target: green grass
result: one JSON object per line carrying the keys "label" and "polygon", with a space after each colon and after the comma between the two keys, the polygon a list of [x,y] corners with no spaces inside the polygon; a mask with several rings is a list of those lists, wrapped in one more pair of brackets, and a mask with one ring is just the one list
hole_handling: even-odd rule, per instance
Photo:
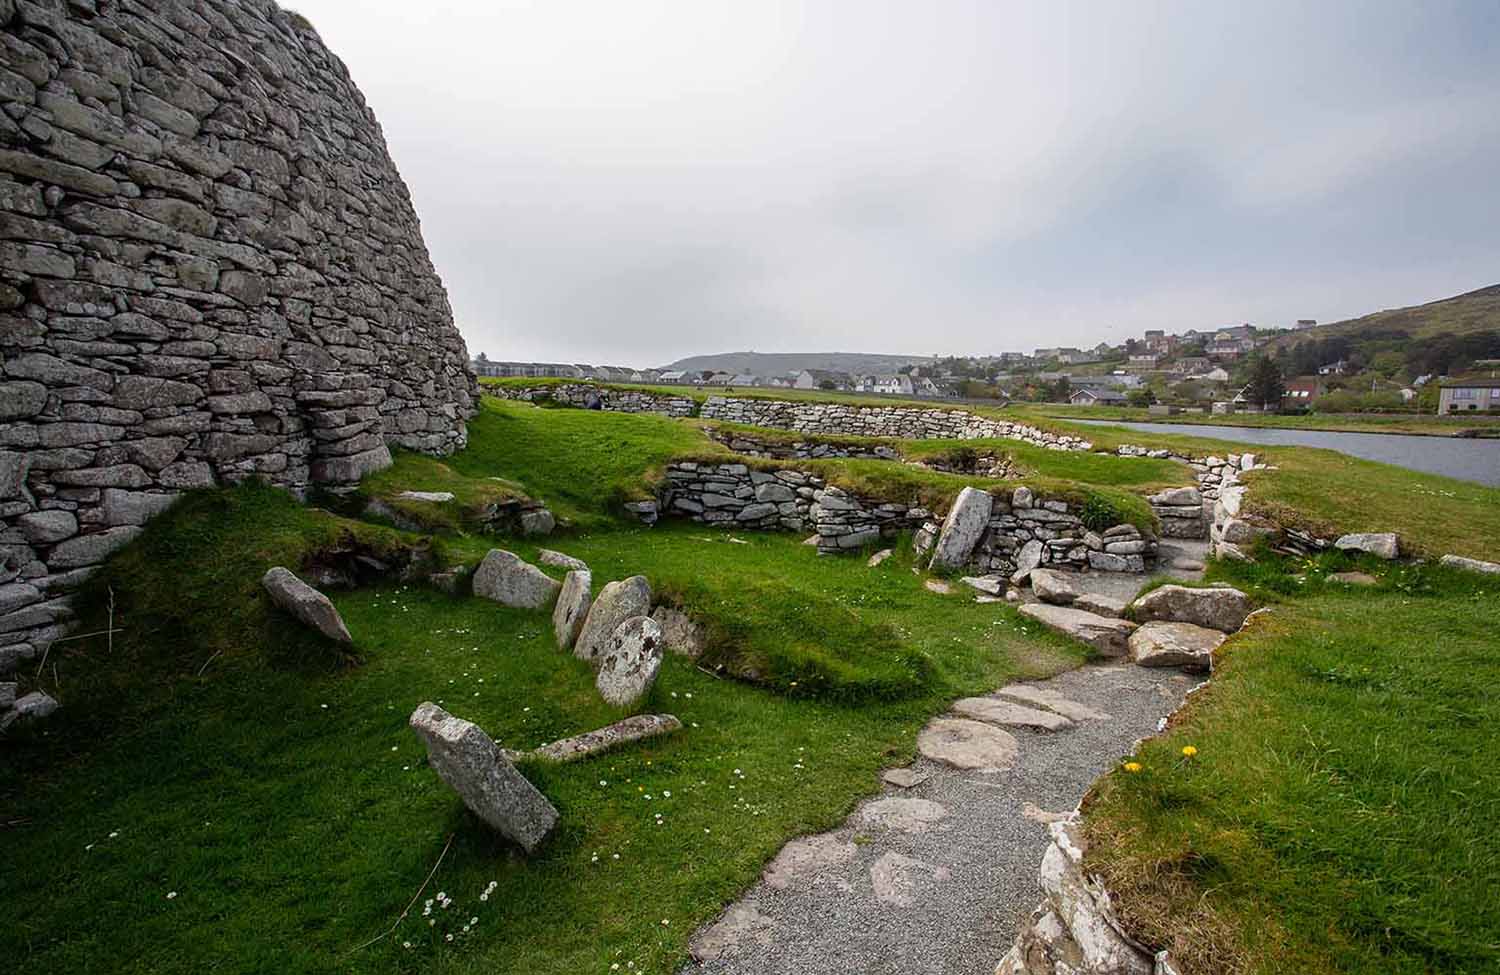
{"label": "green grass", "polygon": [[[1500,802],[1490,730],[1500,718],[1500,703],[1491,691],[1500,675],[1493,637],[1494,580],[1425,568],[1361,567],[1384,575],[1374,590],[1328,584],[1327,572],[1345,566],[1341,556],[1327,556],[1311,564],[1260,564],[1220,575],[1281,603],[1229,643],[1209,688],[1194,696],[1168,733],[1141,748],[1142,773],[1114,772],[1099,784],[1087,810],[1088,867],[1104,876],[1128,928],[1149,945],[1170,947],[1184,971],[1243,973],[1457,973],[1500,970],[1500,901],[1494,895],[1500,855],[1493,828]],[[1191,761],[1179,753],[1189,743],[1199,750]]]}

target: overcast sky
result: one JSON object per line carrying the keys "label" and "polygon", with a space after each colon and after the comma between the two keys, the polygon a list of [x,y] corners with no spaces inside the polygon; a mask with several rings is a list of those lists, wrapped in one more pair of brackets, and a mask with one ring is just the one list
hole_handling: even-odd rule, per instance
{"label": "overcast sky", "polygon": [[380,120],[471,351],[495,358],[658,366],[682,355],[735,350],[987,354],[1245,321],[1269,326],[1307,317],[1328,321],[1500,283],[1500,3],[1117,2],[1059,3],[716,0],[572,2],[565,0],[291,0],[346,63]]}

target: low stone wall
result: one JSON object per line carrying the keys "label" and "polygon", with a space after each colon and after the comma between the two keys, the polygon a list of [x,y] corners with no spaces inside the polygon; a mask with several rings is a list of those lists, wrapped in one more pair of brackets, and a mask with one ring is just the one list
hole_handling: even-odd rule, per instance
{"label": "low stone wall", "polygon": [[824,484],[822,479],[810,473],[786,470],[772,472],[752,471],[747,465],[677,462],[669,465],[656,508],[657,512],[686,517],[698,522],[758,529],[805,530],[810,523],[810,512]]}
{"label": "low stone wall", "polygon": [[809,441],[783,442],[760,438],[742,433],[710,429],[709,436],[740,455],[781,460],[836,459],[900,460],[901,456],[894,448],[884,445],[841,444],[834,442]]}
{"label": "low stone wall", "polygon": [[707,399],[698,414],[704,418],[827,436],[863,436],[908,439],[970,439],[995,438],[1019,440],[1052,449],[1085,451],[1092,450],[1092,443],[1081,438],[1049,432],[1023,424],[984,417],[962,410],[913,407],[860,406],[844,404],[714,396]]}
{"label": "low stone wall", "polygon": [[527,387],[486,385],[485,391],[505,399],[532,402],[547,401],[578,408],[630,413],[653,413],[674,417],[688,417],[694,414],[696,404],[691,397],[662,395],[636,390],[620,389],[588,383],[572,383]]}

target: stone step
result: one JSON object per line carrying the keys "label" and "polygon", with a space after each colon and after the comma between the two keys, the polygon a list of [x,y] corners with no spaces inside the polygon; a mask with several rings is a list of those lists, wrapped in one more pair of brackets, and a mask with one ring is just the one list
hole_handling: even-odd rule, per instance
{"label": "stone step", "polygon": [[1026,684],[1010,684],[997,691],[994,696],[1001,699],[1013,701],[1054,712],[1075,722],[1089,720],[1108,720],[1110,715],[1070,700],[1055,691]]}
{"label": "stone step", "polygon": [[1038,709],[1010,701],[991,697],[972,697],[958,700],[952,705],[952,711],[960,717],[1006,727],[1015,727],[1057,732],[1075,727],[1074,721],[1055,712]]}
{"label": "stone step", "polygon": [[1105,656],[1120,657],[1128,654],[1128,636],[1137,627],[1134,623],[1121,619],[1102,616],[1085,610],[1041,603],[1020,605],[1019,611],[1022,615],[1056,631],[1086,644]]}

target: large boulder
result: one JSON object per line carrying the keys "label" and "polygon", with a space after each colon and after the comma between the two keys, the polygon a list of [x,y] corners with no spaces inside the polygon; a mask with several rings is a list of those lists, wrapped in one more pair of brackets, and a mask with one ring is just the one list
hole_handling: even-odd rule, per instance
{"label": "large boulder", "polygon": [[1087,644],[1102,655],[1114,657],[1124,656],[1128,651],[1128,637],[1137,625],[1125,620],[1101,616],[1083,610],[1041,603],[1021,605],[1018,610],[1021,614],[1063,634]]}
{"label": "large boulder", "polygon": [[474,573],[472,584],[474,594],[512,607],[537,610],[546,608],[558,594],[561,587],[559,583],[509,551],[494,549],[489,552]]}
{"label": "large boulder", "polygon": [[1341,550],[1364,552],[1386,560],[1395,560],[1399,555],[1399,539],[1396,533],[1387,532],[1383,533],[1354,533],[1341,536],[1335,540],[1334,547]]}
{"label": "large boulder", "polygon": [[1033,590],[1038,599],[1056,605],[1072,605],[1082,593],[1076,574],[1049,569],[1036,568],[1031,571],[1030,580]]}
{"label": "large boulder", "polygon": [[301,580],[287,568],[276,566],[267,571],[262,579],[262,585],[277,605],[305,624],[315,629],[328,638],[345,643],[352,643],[352,638],[338,612],[327,597]]}
{"label": "large boulder", "polygon": [[569,571],[565,576],[553,612],[553,624],[558,647],[563,650],[572,649],[582,629],[591,605],[591,572],[586,568]]}
{"label": "large boulder", "polygon": [[1132,659],[1141,666],[1154,667],[1178,667],[1193,671],[1206,672],[1211,669],[1212,653],[1227,639],[1226,635],[1218,630],[1182,622],[1153,621],[1143,624],[1130,635],[1128,643]]}
{"label": "large boulder", "polygon": [[942,526],[930,564],[933,570],[954,570],[967,563],[980,538],[988,527],[994,501],[987,491],[965,486],[954,502]]}
{"label": "large boulder", "polygon": [[1227,587],[1193,588],[1177,585],[1165,585],[1139,598],[1133,605],[1134,616],[1139,622],[1160,621],[1183,622],[1231,633],[1240,629],[1251,610],[1249,597],[1239,590]]}
{"label": "large boulder", "polygon": [[622,623],[633,617],[650,615],[651,607],[651,591],[647,578],[638,575],[606,584],[594,599],[583,627],[573,647],[575,656],[583,660],[595,661],[602,656],[610,638]]}
{"label": "large boulder", "polygon": [[458,793],[469,810],[486,823],[529,853],[537,848],[558,820],[557,810],[515,767],[487,733],[472,723],[453,716],[434,703],[424,702],[412,713],[409,724],[426,746],[430,763],[445,783]]}
{"label": "large boulder", "polygon": [[612,633],[602,656],[595,686],[606,702],[617,707],[632,707],[641,700],[653,685],[660,668],[663,650],[663,636],[661,626],[647,615],[637,615],[626,620]]}

